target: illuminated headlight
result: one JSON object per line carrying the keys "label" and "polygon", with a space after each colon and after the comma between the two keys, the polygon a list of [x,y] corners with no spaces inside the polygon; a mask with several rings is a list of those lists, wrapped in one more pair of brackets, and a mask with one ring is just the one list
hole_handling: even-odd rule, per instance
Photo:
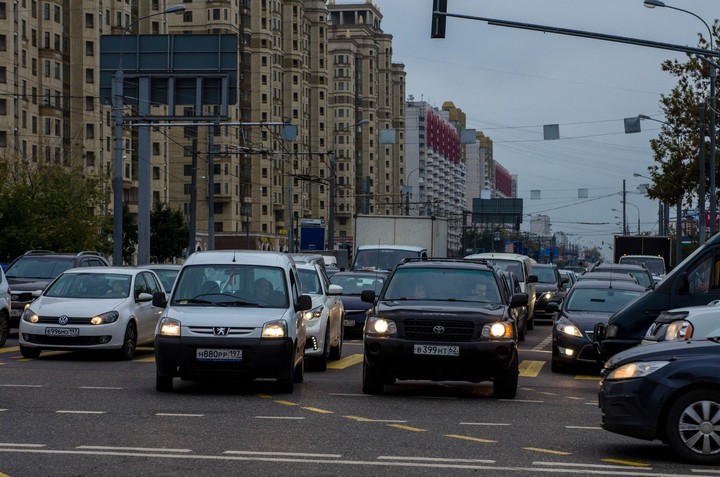
{"label": "illuminated headlight", "polygon": [[668,364],[670,361],[651,361],[649,362],[636,362],[625,364],[610,372],[605,378],[607,380],[619,380],[643,377],[647,376]]}
{"label": "illuminated headlight", "polygon": [[546,292],[543,296],[544,299],[546,300],[550,300],[553,296],[554,295],[553,292]]}
{"label": "illuminated headlight", "polygon": [[321,317],[323,309],[322,305],[312,309],[304,312],[303,316],[304,316],[305,320],[309,320],[308,321],[319,318]]}
{"label": "illuminated headlight", "polygon": [[27,321],[25,322],[35,323],[39,322],[39,316],[33,312],[30,308],[26,307],[25,310],[22,315],[22,320]]}
{"label": "illuminated headlight", "polygon": [[559,332],[571,336],[582,337],[582,333],[575,325],[567,323],[557,323],[556,328]]}
{"label": "illuminated headlight", "polygon": [[166,317],[161,319],[159,326],[159,334],[163,336],[181,336],[181,321],[172,318]]}
{"label": "illuminated headlight", "polygon": [[262,334],[262,338],[283,338],[287,336],[287,324],[285,320],[277,320],[275,321],[268,322],[263,325]]}
{"label": "illuminated headlight", "polygon": [[673,322],[669,324],[668,328],[665,334],[665,340],[677,341],[688,340],[692,338],[693,334],[693,325],[689,322],[685,320],[679,320]]}
{"label": "illuminated headlight", "polygon": [[116,311],[111,311],[109,312],[103,313],[95,316],[91,318],[91,324],[96,325],[106,324],[113,323],[118,320],[120,314]]}
{"label": "illuminated headlight", "polygon": [[514,334],[514,330],[512,324],[508,322],[496,322],[484,325],[481,333],[483,337],[488,338],[513,338]]}
{"label": "illuminated headlight", "polygon": [[366,323],[366,333],[370,335],[382,335],[386,336],[393,335],[397,333],[397,327],[394,321],[378,317],[369,317]]}

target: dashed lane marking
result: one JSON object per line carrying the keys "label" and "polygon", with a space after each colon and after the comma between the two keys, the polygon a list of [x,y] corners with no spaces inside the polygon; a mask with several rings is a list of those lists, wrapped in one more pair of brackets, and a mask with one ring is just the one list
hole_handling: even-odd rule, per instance
{"label": "dashed lane marking", "polygon": [[363,360],[363,354],[353,354],[334,362],[328,363],[328,369],[345,369],[351,366],[361,363]]}
{"label": "dashed lane marking", "polygon": [[[627,469],[627,465],[613,465],[591,464],[572,463],[554,462],[535,461],[532,465],[543,466],[562,467],[573,468],[577,467],[597,469]],[[649,467],[642,470],[653,470]],[[613,459],[602,459],[605,461],[610,461]]]}
{"label": "dashed lane marking", "polygon": [[108,450],[131,451],[161,452],[184,453],[188,453],[193,451],[190,449],[182,449],[160,448],[150,448],[128,447],[100,446],[88,445],[83,445],[75,447],[76,449],[99,450]]}
{"label": "dashed lane marking", "polygon": [[602,377],[598,376],[586,375],[577,375],[576,374],[575,379],[582,380],[589,380],[600,381]]}
{"label": "dashed lane marking", "polygon": [[150,356],[136,359],[131,360],[133,361],[131,362],[146,363],[154,363],[155,361],[155,356],[153,355]]}
{"label": "dashed lane marking", "polygon": [[468,436],[458,435],[452,434],[448,434],[444,436],[446,437],[465,440],[476,442],[487,443],[496,443],[497,441],[495,440],[479,438]]}
{"label": "dashed lane marking", "polygon": [[522,449],[537,452],[552,454],[557,455],[570,455],[573,453],[568,452],[552,450],[550,449],[546,449],[531,447],[525,447]]}
{"label": "dashed lane marking", "polygon": [[466,463],[476,463],[493,464],[497,461],[492,460],[480,459],[467,459],[445,458],[424,457],[404,456],[378,456],[377,460],[409,461],[432,462],[443,462]]}
{"label": "dashed lane marking", "polygon": [[162,417],[203,417],[206,415],[202,414],[197,414],[177,413],[157,413],[154,415]]}
{"label": "dashed lane marking", "polygon": [[312,457],[319,458],[340,458],[343,456],[339,454],[326,454],[304,453],[278,452],[271,452],[249,451],[238,451],[228,450],[223,452],[223,454],[246,455],[278,456],[293,457],[304,457],[308,458]]}
{"label": "dashed lane marking", "polygon": [[299,406],[299,404],[288,401],[282,400],[277,400],[273,401],[275,402],[282,405],[291,406]]}
{"label": "dashed lane marking", "polygon": [[602,428],[598,426],[572,426],[568,425],[570,426],[565,426],[565,428],[570,429],[590,430],[602,430]]}
{"label": "dashed lane marking", "polygon": [[106,411],[100,411],[78,410],[57,410],[56,413],[61,414],[94,414],[98,415],[102,414],[106,414]]}
{"label": "dashed lane marking", "polygon": [[389,427],[393,427],[396,428],[413,432],[427,432],[427,429],[418,428],[399,424],[388,424]]}
{"label": "dashed lane marking", "polygon": [[651,468],[650,464],[635,461],[619,460],[620,459],[604,458],[606,459],[601,459],[602,461],[611,463],[620,464],[627,466],[647,468]]}
{"label": "dashed lane marking", "polygon": [[552,335],[548,335],[545,339],[540,342],[533,348],[532,347],[532,351],[540,351],[548,345],[552,340]]}
{"label": "dashed lane marking", "polygon": [[302,409],[322,414],[334,414],[334,412],[332,411],[322,409],[313,407],[302,407]]}
{"label": "dashed lane marking", "polygon": [[42,385],[35,385],[17,384],[0,384],[0,387],[10,387],[29,388],[40,388],[44,386]]}
{"label": "dashed lane marking", "polygon": [[80,386],[79,389],[94,390],[121,390],[124,388],[120,387],[113,387],[93,386]]}
{"label": "dashed lane marking", "polygon": [[259,419],[278,420],[304,420],[305,418],[306,417],[286,416],[255,416],[255,419]]}
{"label": "dashed lane marking", "polygon": [[545,363],[544,361],[522,360],[519,365],[519,375],[523,377],[537,377]]}
{"label": "dashed lane marking", "polygon": [[361,417],[348,415],[349,416],[341,416],[347,419],[354,420],[358,422],[366,422],[387,423],[404,423],[408,421],[404,420],[381,420]]}
{"label": "dashed lane marking", "polygon": [[19,351],[19,346],[14,347],[0,348],[0,354],[5,353],[15,352]]}

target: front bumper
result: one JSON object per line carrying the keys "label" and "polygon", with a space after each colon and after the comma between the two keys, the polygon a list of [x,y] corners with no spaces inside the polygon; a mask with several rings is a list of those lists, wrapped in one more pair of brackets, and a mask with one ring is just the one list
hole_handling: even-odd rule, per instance
{"label": "front bumper", "polygon": [[308,357],[321,356],[323,355],[325,347],[326,332],[328,324],[328,320],[327,316],[321,316],[321,317],[305,321],[307,337],[304,355]]}
{"label": "front bumper", "polygon": [[661,438],[658,427],[660,410],[664,399],[664,393],[660,392],[663,396],[658,395],[658,389],[650,384],[649,380],[640,378],[618,381],[601,380],[598,397],[602,416],[601,427],[608,431],[623,435],[641,439],[650,440]]}
{"label": "front bumper", "polygon": [[[44,323],[38,324],[23,322],[20,326],[18,335],[20,344],[27,347],[46,349],[65,350],[92,349],[120,349],[123,344],[126,323],[119,321],[111,324],[99,325],[77,325],[69,324],[65,326],[50,326]],[[78,329],[78,336],[61,335],[57,334],[53,336],[47,334],[47,329],[54,329],[66,334],[73,329]]]}
{"label": "front bumper", "polygon": [[568,335],[553,329],[553,358],[556,362],[569,365],[594,364],[598,364],[597,356],[592,341],[585,336],[580,337]]}

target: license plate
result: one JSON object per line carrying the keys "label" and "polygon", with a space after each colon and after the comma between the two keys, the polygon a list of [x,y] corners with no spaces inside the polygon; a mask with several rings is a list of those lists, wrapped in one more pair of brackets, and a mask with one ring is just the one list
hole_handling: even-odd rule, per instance
{"label": "license plate", "polygon": [[344,319],[344,326],[355,326],[355,320],[352,320]]}
{"label": "license plate", "polygon": [[20,317],[22,314],[22,310],[11,310],[10,315],[10,316],[14,318],[15,317]]}
{"label": "license plate", "polygon": [[242,360],[242,350],[236,349],[196,349],[196,359],[199,361],[215,361],[238,362]]}
{"label": "license plate", "polygon": [[64,337],[79,337],[79,328],[59,328],[55,327],[53,328],[45,328],[45,336]]}
{"label": "license plate", "polygon": [[459,356],[459,346],[432,345],[416,344],[414,346],[414,354],[419,355],[449,356]]}

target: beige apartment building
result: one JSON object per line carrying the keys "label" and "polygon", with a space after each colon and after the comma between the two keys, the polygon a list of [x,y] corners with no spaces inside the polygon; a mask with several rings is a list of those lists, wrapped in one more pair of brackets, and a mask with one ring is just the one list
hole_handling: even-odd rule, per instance
{"label": "beige apartment building", "polygon": [[[238,38],[238,102],[230,106],[227,121],[216,125],[152,127],[151,137],[151,201],[164,202],[190,216],[190,191],[194,155],[197,163],[196,248],[210,248],[208,227],[213,226],[215,248],[256,248],[287,250],[302,218],[330,220],[330,164],[336,163],[335,244],[353,236],[352,215],[358,212],[390,214],[399,212],[404,171],[404,114],[405,74],[403,65],[392,63],[392,37],[381,30],[382,13],[368,0],[346,5],[320,0],[185,0],[186,11],[180,15],[159,13],[177,3],[164,0],[19,0],[0,2],[0,88],[0,153],[5,160],[22,161],[31,166],[40,162],[75,164],[107,178],[107,206],[97,213],[113,213],[112,184],[114,157],[114,125],[110,105],[100,102],[100,35],[205,34],[235,34]],[[137,127],[123,128],[123,198],[134,214],[138,210],[138,172]],[[151,105],[151,116],[218,116],[218,107],[204,107],[202,113],[191,107]],[[298,127],[295,140],[284,139],[281,122]],[[213,184],[209,184],[209,135],[212,126]],[[133,106],[125,105],[124,115],[136,115]],[[208,204],[211,186],[215,201]]]}

